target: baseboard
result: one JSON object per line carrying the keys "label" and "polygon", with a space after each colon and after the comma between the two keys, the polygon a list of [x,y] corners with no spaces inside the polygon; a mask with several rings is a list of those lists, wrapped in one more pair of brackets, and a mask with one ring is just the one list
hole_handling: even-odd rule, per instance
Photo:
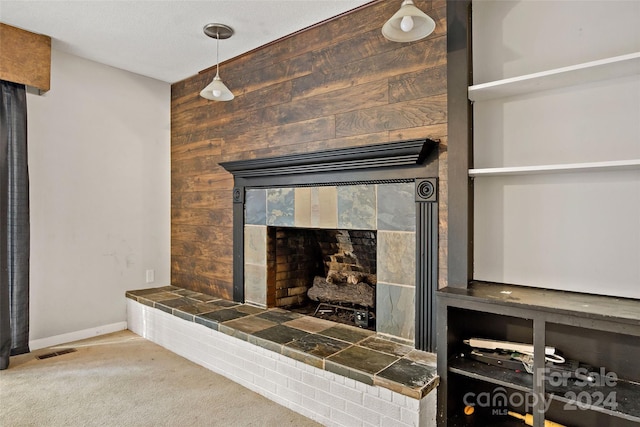
{"label": "baseboard", "polygon": [[127,321],[120,322],[73,332],[30,341],[29,346],[31,351],[79,340],[90,338],[127,329]]}

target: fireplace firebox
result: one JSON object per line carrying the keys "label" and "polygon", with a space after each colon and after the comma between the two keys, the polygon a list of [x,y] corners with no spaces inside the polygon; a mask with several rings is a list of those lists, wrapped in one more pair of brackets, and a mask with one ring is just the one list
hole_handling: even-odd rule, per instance
{"label": "fireplace firebox", "polygon": [[375,330],[376,274],[377,243],[375,230],[361,230],[282,227],[268,226],[266,244],[266,305],[250,299],[256,295],[244,296],[247,302],[268,307],[279,307],[333,321]]}

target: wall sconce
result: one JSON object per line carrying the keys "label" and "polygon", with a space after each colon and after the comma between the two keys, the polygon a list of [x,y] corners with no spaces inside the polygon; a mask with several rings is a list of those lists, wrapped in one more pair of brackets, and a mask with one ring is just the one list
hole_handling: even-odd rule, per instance
{"label": "wall sconce", "polygon": [[229,39],[234,32],[231,27],[221,24],[210,23],[203,28],[204,33],[208,36],[216,39],[216,75],[211,83],[200,92],[200,96],[207,99],[217,101],[229,101],[234,99],[234,95],[224,84],[219,76],[219,39]]}
{"label": "wall sconce", "polygon": [[416,7],[412,0],[403,0],[400,9],[382,26],[382,33],[385,38],[391,41],[398,42],[409,42],[419,40],[428,36],[435,30],[435,21],[429,16]]}

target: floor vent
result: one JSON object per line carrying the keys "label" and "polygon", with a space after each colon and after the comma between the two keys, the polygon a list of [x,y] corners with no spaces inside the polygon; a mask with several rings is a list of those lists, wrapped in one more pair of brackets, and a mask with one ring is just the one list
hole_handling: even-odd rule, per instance
{"label": "floor vent", "polygon": [[38,359],[46,359],[74,352],[78,351],[74,348],[69,348],[67,349],[66,349],[41,355],[35,357]]}

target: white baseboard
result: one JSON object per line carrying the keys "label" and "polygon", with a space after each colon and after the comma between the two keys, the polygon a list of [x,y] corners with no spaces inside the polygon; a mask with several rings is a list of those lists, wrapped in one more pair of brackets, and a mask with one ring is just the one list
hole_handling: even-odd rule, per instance
{"label": "white baseboard", "polygon": [[29,346],[31,351],[66,343],[94,337],[127,329],[127,321],[120,322],[73,332],[30,341]]}

